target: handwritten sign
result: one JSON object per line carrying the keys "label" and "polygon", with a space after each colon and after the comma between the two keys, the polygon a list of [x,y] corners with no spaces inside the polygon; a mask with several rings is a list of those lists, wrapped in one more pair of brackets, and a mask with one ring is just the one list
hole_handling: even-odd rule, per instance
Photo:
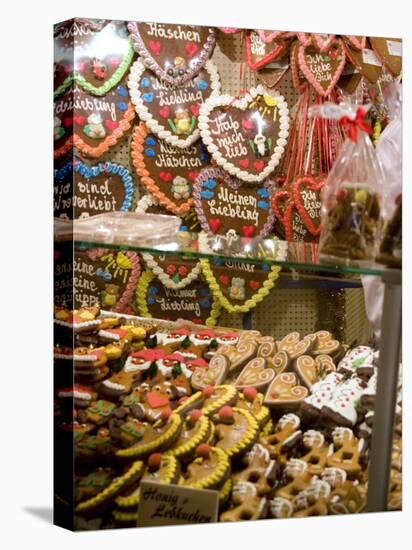
{"label": "handwritten sign", "polygon": [[210,490],[200,490],[187,488],[172,484],[167,485],[146,481],[142,481],[140,485],[140,496],[138,522],[138,526],[155,526],[208,523],[216,522],[218,517],[219,492]]}

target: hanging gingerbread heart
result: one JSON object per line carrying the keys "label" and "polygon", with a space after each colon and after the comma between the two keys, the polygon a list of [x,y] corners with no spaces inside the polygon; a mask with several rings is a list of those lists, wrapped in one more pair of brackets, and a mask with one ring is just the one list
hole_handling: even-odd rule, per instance
{"label": "hanging gingerbread heart", "polygon": [[212,61],[208,60],[197,76],[178,87],[161,80],[148,69],[139,59],[131,67],[128,83],[132,100],[140,119],[144,121],[149,130],[163,140],[176,147],[185,148],[195,142],[199,137],[198,120],[200,107],[207,99],[218,95],[220,90],[220,82],[217,68]]}
{"label": "hanging gingerbread heart", "polygon": [[56,29],[54,38],[55,50],[54,82],[55,96],[59,95],[71,84],[72,80],[89,93],[100,96],[104,95],[123,78],[133,58],[134,50],[125,25],[123,21],[101,21],[96,25],[96,20],[74,19]]}
{"label": "hanging gingerbread heart", "polygon": [[184,258],[183,256],[167,255],[163,254],[154,255],[147,253],[142,253],[142,256],[147,266],[166,288],[179,289],[184,288],[190,284],[198,278],[201,272],[200,261],[194,261],[189,258]]}
{"label": "hanging gingerbread heart", "polygon": [[333,44],[335,40],[336,36],[333,34],[329,34],[313,33],[312,36],[313,41],[316,46],[319,50],[321,52],[328,52]]}
{"label": "hanging gingerbread heart", "polygon": [[217,257],[211,260],[203,259],[200,260],[203,272],[214,296],[229,313],[235,313],[246,312],[252,309],[266,297],[274,286],[279,275],[280,269],[278,266],[271,266],[267,264],[257,264],[235,259],[226,261],[221,258]]}
{"label": "hanging gingerbread heart", "polygon": [[298,241],[317,242],[319,238],[320,230],[321,198],[321,191],[325,182],[324,180],[316,180],[309,176],[303,176],[295,181],[289,186],[275,191],[272,200],[272,206],[276,217],[283,226],[286,240],[291,241]]}
{"label": "hanging gingerbread heart", "polygon": [[130,305],[140,273],[140,264],[138,254],[130,251],[115,251],[104,249],[85,249],[77,248],[74,253],[73,276],[74,307],[78,308],[85,305],[90,306],[99,304],[102,309],[125,313],[132,312]]}
{"label": "hanging gingerbread heart", "polygon": [[237,99],[228,95],[215,96],[208,99],[200,108],[199,127],[202,139],[216,162],[232,175],[247,182],[261,182],[276,168],[284,151],[289,130],[288,108],[285,99],[277,92],[266,93],[263,87],[259,85],[243,96]]}
{"label": "hanging gingerbread heart", "polygon": [[250,31],[245,34],[247,63],[252,70],[256,70],[266,65],[281,56],[286,50],[286,42],[280,40],[267,42],[263,41],[260,36],[256,31]]}
{"label": "hanging gingerbread heart", "polygon": [[327,52],[322,52],[317,48],[310,44],[308,46],[300,45],[297,56],[299,67],[306,78],[318,94],[324,97],[328,96],[332,91],[343,71],[345,64],[346,56],[342,39],[335,39]]}
{"label": "hanging gingerbread heart", "polygon": [[[94,166],[89,166],[76,159],[72,164],[71,160],[58,170],[55,170],[54,179],[55,203],[55,217],[78,218],[83,218],[107,212],[120,211],[127,211],[131,209],[135,193],[135,185],[128,169],[120,164],[110,162],[100,163]],[[74,175],[69,182],[67,178],[68,173],[73,174],[73,164],[74,164]]]}
{"label": "hanging gingerbread heart", "polygon": [[210,234],[221,235],[230,240],[236,240],[240,238],[259,238],[264,237],[269,233],[274,221],[273,214],[270,205],[273,183],[268,179],[259,187],[245,183],[230,176],[221,168],[206,168],[201,171],[195,183],[193,191],[194,195],[194,204],[202,229]]}
{"label": "hanging gingerbread heart", "polygon": [[365,78],[371,83],[376,83],[380,77],[382,72],[382,63],[373,50],[370,48],[368,42],[366,47],[360,50],[354,47],[348,42],[346,42],[345,47],[346,54],[348,59]]}
{"label": "hanging gingerbread heart", "polygon": [[394,76],[400,76],[402,69],[402,39],[396,38],[370,37],[369,39],[373,49],[388,71]]}
{"label": "hanging gingerbread heart", "polygon": [[147,269],[140,278],[136,290],[136,302],[141,316],[145,317],[175,321],[179,319],[184,319],[196,323],[211,326],[215,325],[220,313],[221,308],[219,303],[213,296],[205,280],[201,276],[183,288],[169,288],[165,286],[159,278],[155,276],[151,270]]}
{"label": "hanging gingerbread heart", "polygon": [[156,197],[161,205],[171,212],[177,215],[183,215],[189,211],[193,203],[192,186],[201,169],[209,163],[210,155],[200,140],[185,148],[178,148],[162,140],[153,134],[149,133],[143,122],[134,130],[131,148],[132,162],[141,182],[152,195]]}
{"label": "hanging gingerbread heart", "polygon": [[96,97],[89,94],[77,86],[72,90],[67,91],[53,102],[55,115],[54,120],[55,158],[67,151],[68,135],[73,131],[73,143],[86,156],[98,158],[117,142],[131,126],[131,122],[136,115],[132,104],[129,100],[128,90],[123,80],[121,83],[103,97]]}
{"label": "hanging gingerbread heart", "polygon": [[269,30],[264,30],[260,29],[255,31],[259,36],[262,41],[266,43],[269,43],[275,40],[288,37],[293,34],[288,32],[276,30],[273,31]]}
{"label": "hanging gingerbread heart", "polygon": [[175,86],[179,86],[195,77],[200,71],[212,54],[215,45],[216,37],[215,29],[203,26],[151,23],[129,22],[128,27],[135,49],[141,58],[145,66],[152,71],[162,80]]}

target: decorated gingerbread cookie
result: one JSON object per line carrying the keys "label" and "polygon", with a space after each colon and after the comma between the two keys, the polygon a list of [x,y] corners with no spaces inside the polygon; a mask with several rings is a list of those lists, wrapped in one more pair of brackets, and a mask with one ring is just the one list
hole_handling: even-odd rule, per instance
{"label": "decorated gingerbread cookie", "polygon": [[227,95],[215,96],[206,101],[200,109],[199,126],[201,133],[202,139],[217,164],[232,175],[244,181],[253,183],[265,180],[273,171],[279,163],[285,147],[289,129],[288,109],[284,98],[277,92],[265,93],[263,87],[259,86],[252,89],[239,99]]}
{"label": "decorated gingerbread cookie", "polygon": [[196,458],[188,465],[179,482],[179,485],[200,489],[217,489],[223,484],[230,474],[230,461],[228,456],[225,451],[217,447],[212,447],[205,443],[202,443],[196,449]]}
{"label": "decorated gingerbread cookie", "polygon": [[123,312],[130,311],[129,305],[136,287],[140,272],[140,265],[137,253],[126,251],[113,251],[102,249],[84,249],[76,248],[74,262],[74,276],[77,281],[74,290],[74,297],[75,305],[87,304],[92,305],[100,304],[102,309]]}
{"label": "decorated gingerbread cookie", "polygon": [[194,457],[196,449],[199,445],[208,441],[212,433],[212,429],[211,422],[207,416],[199,409],[193,409],[188,415],[185,420],[181,431],[179,437],[171,448],[165,454],[173,456],[180,460],[187,461]]}
{"label": "decorated gingerbread cookie", "polygon": [[397,38],[370,37],[370,42],[373,49],[385,67],[390,73],[392,75],[396,77],[400,75],[402,71],[402,39]]}
{"label": "decorated gingerbread cookie", "polygon": [[245,456],[243,460],[245,467],[241,472],[232,475],[232,480],[235,485],[239,481],[244,481],[253,483],[256,487],[257,495],[262,496],[266,495],[271,492],[273,486],[277,476],[277,470],[275,461],[270,458],[270,455],[267,449],[259,443],[255,443],[249,452]]}
{"label": "decorated gingerbread cookie", "polygon": [[382,74],[382,62],[371,47],[369,42],[367,40],[365,46],[361,49],[355,47],[351,41],[346,41],[345,48],[346,54],[348,59],[359,72],[370,83],[376,83]]}
{"label": "decorated gingerbread cookie", "polygon": [[309,389],[315,384],[324,379],[329,374],[336,371],[335,364],[329,355],[319,355],[314,359],[308,355],[303,355],[298,357],[295,364],[295,369],[301,380]]}
{"label": "decorated gingerbread cookie", "polygon": [[193,203],[192,186],[201,169],[208,164],[210,157],[202,142],[198,140],[187,148],[180,148],[164,141],[153,134],[149,133],[145,125],[141,123],[135,129],[131,146],[131,155],[134,166],[141,182],[152,195],[156,197],[160,205],[176,215],[183,215],[188,213]]}
{"label": "decorated gingerbread cookie", "polygon": [[222,449],[232,458],[240,456],[246,452],[257,440],[259,432],[259,426],[256,420],[251,413],[244,409],[233,408],[229,405],[225,405],[219,409],[217,413],[213,419],[215,423],[215,430],[216,446]]}
{"label": "decorated gingerbread cookie", "polygon": [[197,75],[211,55],[215,44],[216,36],[216,29],[201,26],[154,23],[130,22],[128,28],[136,51],[147,68],[154,72],[159,78],[174,86],[179,86]]}
{"label": "decorated gingerbread cookie", "polygon": [[299,385],[297,377],[294,373],[287,373],[285,372],[278,375],[274,378],[266,392],[264,403],[270,407],[280,407],[284,409],[291,409],[293,410],[299,408],[303,400],[308,394],[307,388]]}
{"label": "decorated gingerbread cookie", "polygon": [[216,322],[220,312],[220,307],[219,303],[212,295],[208,286],[202,278],[198,278],[183,288],[169,288],[165,287],[160,279],[153,274],[150,270],[146,270],[140,278],[136,290],[136,301],[141,315],[145,317],[152,317],[160,319],[175,320],[183,318],[199,324],[204,324],[213,326]]}
{"label": "decorated gingerbread cookie", "polygon": [[239,389],[243,389],[249,387],[253,387],[260,390],[264,390],[268,386],[275,376],[275,371],[267,363],[266,359],[262,357],[257,357],[247,363],[236,380],[234,385]]}
{"label": "decorated gingerbread cookie", "polygon": [[291,412],[282,416],[277,423],[273,433],[261,436],[260,441],[269,451],[271,457],[279,460],[284,457],[289,450],[294,448],[301,440],[302,433],[300,429],[300,418]]}
{"label": "decorated gingerbread cookie", "polygon": [[244,481],[237,481],[232,488],[232,500],[235,505],[236,506],[224,512],[220,516],[220,522],[228,522],[244,520],[254,520],[266,517],[267,509],[267,501],[266,497],[261,497],[257,495],[257,490],[255,486],[252,482]]}
{"label": "decorated gingerbread cookie", "polygon": [[278,38],[268,41],[263,40],[257,31],[250,31],[245,34],[247,63],[252,70],[256,70],[261,68],[284,54],[286,50],[286,42]]}
{"label": "decorated gingerbread cookie", "polygon": [[166,287],[172,289],[183,289],[198,278],[201,272],[201,267],[199,261],[194,261],[189,258],[173,255],[154,255],[147,253],[142,253],[142,256],[147,266],[162,283]]}
{"label": "decorated gingerbread cookie", "polygon": [[230,260],[224,260],[217,257],[211,260],[203,259],[200,260],[203,272],[208,282],[213,295],[226,310],[231,313],[246,312],[257,306],[269,293],[274,286],[279,275],[280,269],[278,266],[271,266],[267,264],[256,264],[244,261]]}
{"label": "decorated gingerbread cookie", "polygon": [[196,76],[179,86],[175,86],[164,80],[160,79],[138,59],[131,67],[128,83],[132,101],[141,120],[145,122],[148,130],[171,145],[182,148],[187,148],[199,138],[198,119],[201,105],[210,97],[218,96],[220,84],[217,68],[210,59]]}
{"label": "decorated gingerbread cookie", "polygon": [[54,39],[54,93],[57,97],[74,81],[89,93],[99,96],[103,96],[121,80],[128,68],[133,58],[133,48],[124,22],[76,18],[64,23],[55,26]]}
{"label": "decorated gingerbread cookie", "polygon": [[273,183],[267,179],[260,187],[252,186],[231,177],[220,168],[207,168],[202,170],[196,180],[194,188],[194,205],[203,230],[210,234],[224,236],[229,246],[234,241],[244,238],[255,238],[264,237],[269,233],[274,220],[270,205]]}

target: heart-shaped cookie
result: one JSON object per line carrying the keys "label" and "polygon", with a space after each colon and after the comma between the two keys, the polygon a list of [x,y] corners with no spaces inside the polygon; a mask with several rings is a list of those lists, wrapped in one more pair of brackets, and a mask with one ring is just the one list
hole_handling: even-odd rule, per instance
{"label": "heart-shaped cookie", "polygon": [[273,224],[274,218],[270,205],[273,183],[268,179],[258,188],[254,185],[250,185],[231,177],[223,170],[219,168],[207,168],[202,170],[197,178],[193,188],[194,204],[202,229],[208,233],[224,236],[232,240],[236,238],[254,238],[265,237],[269,232]]}
{"label": "heart-shaped cookie", "polygon": [[348,59],[365,78],[371,83],[376,83],[382,74],[382,62],[375,53],[373,49],[372,50],[367,42],[366,47],[361,50],[359,50],[354,47],[349,42],[345,42],[345,48],[346,54]]}
{"label": "heart-shaped cookie", "polygon": [[59,95],[70,85],[73,80],[86,91],[94,95],[103,96],[123,78],[133,58],[134,50],[125,25],[123,21],[102,21],[97,26],[95,20],[72,19],[56,30],[54,39],[55,49],[54,82],[55,96]]}
{"label": "heart-shaped cookie", "polygon": [[223,383],[227,377],[229,366],[229,362],[228,358],[220,354],[215,354],[211,359],[207,368],[197,368],[195,369],[191,378],[191,383],[194,388],[200,390],[208,386],[217,386]]}
{"label": "heart-shaped cookie", "polygon": [[230,373],[234,373],[243,367],[247,362],[255,357],[257,349],[257,345],[254,341],[246,340],[239,340],[236,346],[228,344],[220,346],[218,350],[218,353],[228,358],[229,362],[229,369]]}
{"label": "heart-shaped cookie", "polygon": [[216,39],[216,32],[214,28],[190,25],[133,22],[129,22],[128,27],[135,49],[141,58],[146,67],[152,71],[161,79],[175,86],[179,86],[196,76],[205,64],[212,54]]}
{"label": "heart-shaped cookie", "polygon": [[329,95],[338,81],[345,65],[346,55],[342,39],[335,39],[327,52],[322,52],[314,46],[310,45],[307,46],[301,45],[298,51],[297,58],[299,66],[308,81],[319,95],[325,97]]}
{"label": "heart-shaped cookie", "polygon": [[[129,94],[124,80],[110,91],[103,97],[96,97],[89,94],[77,86],[72,90],[67,91],[54,102],[55,116],[54,120],[55,142],[55,158],[66,152],[60,150],[65,144],[60,140],[64,140],[64,134],[61,139],[56,139],[56,128],[66,127],[66,119],[71,119],[69,127],[74,134],[73,139],[74,145],[85,155],[96,158],[100,156],[117,143],[118,141],[131,126],[131,122],[136,115],[132,104],[129,100]],[[59,148],[57,154],[56,148]]]}
{"label": "heart-shaped cookie", "polygon": [[402,70],[402,39],[396,38],[370,37],[370,42],[373,49],[386,68],[392,75],[396,77],[400,75]]}
{"label": "heart-shaped cookie", "polygon": [[288,369],[291,361],[288,354],[286,350],[281,350],[283,351],[278,351],[271,357],[267,359],[269,367],[274,370],[276,375],[280,374]]}
{"label": "heart-shaped cookie", "polygon": [[273,31],[269,30],[264,30],[260,29],[255,31],[263,42],[268,43],[280,38],[284,38],[289,37],[292,33],[276,30]]}
{"label": "heart-shaped cookie", "polygon": [[201,106],[199,120],[199,128],[203,141],[216,162],[232,175],[247,182],[262,182],[276,168],[284,151],[289,130],[288,108],[284,98],[277,92],[266,93],[263,87],[259,85],[240,98],[235,98],[228,95],[212,96]]}
{"label": "heart-shaped cookie", "polygon": [[275,41],[274,39],[268,42],[262,40],[258,32],[254,31],[250,31],[245,34],[247,63],[252,70],[256,70],[266,65],[272,61],[283,55],[286,49],[286,42],[279,40]]}
{"label": "heart-shaped cookie", "polygon": [[160,280],[165,287],[175,289],[179,289],[184,288],[197,279],[201,272],[200,262],[198,262],[178,256],[164,255],[160,255],[154,256],[148,253],[142,253],[142,256],[146,264],[151,270]]}
{"label": "heart-shaped cookie", "polygon": [[195,77],[178,87],[160,79],[144,66],[139,59],[131,67],[128,83],[131,97],[140,119],[144,121],[149,130],[163,140],[176,147],[185,148],[189,146],[199,138],[198,119],[200,107],[208,98],[217,96],[220,90],[220,82],[217,68],[211,60],[207,61],[205,65]]}
{"label": "heart-shaped cookie", "polygon": [[235,383],[235,385],[239,390],[251,386],[263,390],[273,379],[275,375],[275,371],[270,368],[266,368],[266,360],[262,357],[258,357],[248,362],[240,374]]}
{"label": "heart-shaped cookie", "polygon": [[183,149],[174,146],[149,133],[144,123],[142,123],[134,129],[131,147],[131,155],[133,164],[142,184],[147,188],[149,192],[157,198],[159,203],[174,214],[181,215],[189,211],[193,203],[192,186],[201,169],[209,163],[210,157],[208,152],[200,140]]}
{"label": "heart-shaped cookie", "polygon": [[231,313],[246,312],[252,309],[266,297],[274,286],[279,275],[280,269],[278,266],[270,266],[267,264],[260,265],[242,261],[226,261],[217,257],[212,260],[204,259],[200,260],[203,272],[215,297],[226,310]]}
{"label": "heart-shaped cookie", "polygon": [[276,218],[283,227],[285,236],[288,241],[318,241],[320,230],[321,208],[322,204],[321,199],[321,192],[325,184],[325,180],[316,180],[314,177],[304,176],[294,181],[290,185],[275,191],[272,198],[272,207],[275,213]]}
{"label": "heart-shaped cookie", "polygon": [[[76,159],[73,163],[69,162],[59,170],[55,170],[54,178],[55,206],[55,217],[65,217],[71,219],[82,218],[106,212],[130,210],[135,192],[135,186],[129,171],[122,165],[110,162],[100,163],[94,166],[89,166]],[[67,181],[67,173],[73,171],[74,164],[74,177]]]}
{"label": "heart-shaped cookie", "polygon": [[306,336],[301,340],[299,332],[292,332],[284,337],[281,341],[278,342],[278,351],[286,351],[290,359],[292,360],[296,359],[300,356],[309,353],[313,348],[315,344],[316,339]]}
{"label": "heart-shaped cookie", "polygon": [[316,45],[320,52],[328,52],[330,48],[335,40],[335,35],[331,34],[312,33],[312,37],[313,41],[315,45]]}
{"label": "heart-shaped cookie", "polygon": [[303,355],[297,358],[295,366],[296,371],[299,376],[301,381],[310,389],[315,384],[319,382],[332,372],[336,371],[336,367],[331,357],[327,355],[319,355],[314,359],[308,355]]}
{"label": "heart-shaped cookie", "polygon": [[215,325],[221,309],[219,302],[214,298],[207,284],[201,276],[183,288],[169,288],[165,287],[160,279],[154,275],[152,271],[148,269],[140,276],[136,290],[136,302],[141,316],[145,317],[175,321],[179,319],[184,319],[199,324],[205,324],[209,326]]}
{"label": "heart-shaped cookie", "polygon": [[314,346],[311,350],[311,354],[315,356],[324,355],[329,355],[334,358],[340,352],[342,347],[340,342],[332,337],[334,336],[330,332],[325,330],[321,330],[313,334],[315,341]]}
{"label": "heart-shaped cookie", "polygon": [[74,297],[74,307],[78,308],[84,305],[93,305],[100,304],[102,309],[118,312],[131,313],[130,303],[140,274],[140,266],[138,254],[134,252],[113,251],[105,249],[85,249],[77,248],[74,253],[73,276],[75,283],[73,287]]}
{"label": "heart-shaped cookie", "polygon": [[280,407],[286,409],[294,409],[298,407],[303,400],[308,394],[307,388],[299,385],[296,375],[294,373],[284,372],[275,377],[267,390],[265,395],[264,404],[270,407]]}

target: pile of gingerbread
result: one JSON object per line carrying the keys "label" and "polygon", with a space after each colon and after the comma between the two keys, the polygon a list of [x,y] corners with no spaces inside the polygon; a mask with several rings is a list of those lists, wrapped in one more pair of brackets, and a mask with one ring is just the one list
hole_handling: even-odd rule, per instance
{"label": "pile of gingerbread", "polygon": [[[75,513],[77,528],[94,528],[136,525],[139,508],[139,485],[142,480],[219,491],[219,521],[231,521],[363,512],[366,504],[370,441],[373,423],[378,353],[366,345],[350,349],[324,330],[303,337],[296,331],[279,340],[254,331],[227,331],[200,327],[167,329],[138,319],[117,316],[101,316],[98,308],[67,309],[55,308],[56,437],[74,437],[75,455]],[[388,508],[394,510],[402,506],[402,458],[401,387],[399,383]]]}

